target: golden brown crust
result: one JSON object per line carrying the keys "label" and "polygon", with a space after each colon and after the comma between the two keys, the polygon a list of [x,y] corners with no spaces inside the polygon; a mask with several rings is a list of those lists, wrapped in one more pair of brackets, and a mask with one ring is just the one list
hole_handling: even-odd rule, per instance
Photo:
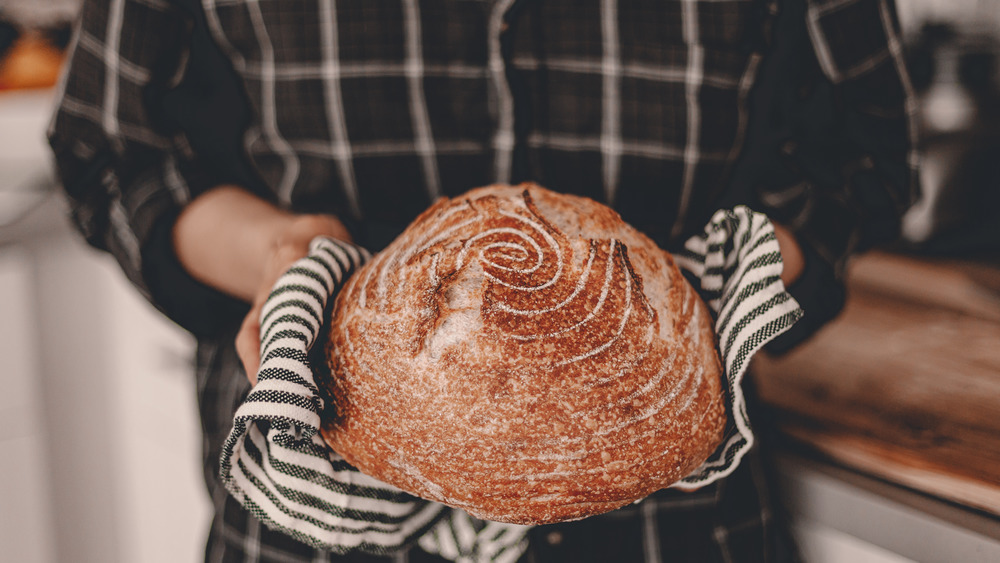
{"label": "golden brown crust", "polygon": [[720,443],[725,423],[719,362],[709,312],[666,253],[607,207],[581,197],[556,194],[535,185],[481,187],[459,198],[439,201],[419,217],[397,240],[351,278],[337,297],[327,353],[332,380],[326,383],[337,416],[324,421],[322,433],[329,445],[362,471],[416,495],[463,509],[483,519],[538,525],[610,511],[675,482],[697,467]]}

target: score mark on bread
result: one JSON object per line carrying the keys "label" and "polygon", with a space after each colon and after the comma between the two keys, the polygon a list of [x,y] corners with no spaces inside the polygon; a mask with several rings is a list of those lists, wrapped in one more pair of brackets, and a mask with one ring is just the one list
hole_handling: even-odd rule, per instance
{"label": "score mark on bread", "polygon": [[530,524],[576,519],[617,508],[677,481],[698,466],[721,441],[726,418],[721,396],[721,372],[709,313],[667,254],[605,206],[584,198],[558,194],[534,185],[481,187],[459,198],[443,199],[424,212],[396,241],[350,278],[336,299],[327,349],[331,378],[324,383],[337,414],[324,422],[323,435],[331,447],[364,472],[417,495],[463,509],[483,519]]}

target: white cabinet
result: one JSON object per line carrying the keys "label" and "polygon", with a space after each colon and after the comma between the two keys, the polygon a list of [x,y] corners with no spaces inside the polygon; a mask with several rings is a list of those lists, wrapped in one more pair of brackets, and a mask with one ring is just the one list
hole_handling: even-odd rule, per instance
{"label": "white cabinet", "polygon": [[46,458],[45,430],[41,414],[41,402],[35,316],[31,306],[33,299],[31,283],[30,259],[23,247],[9,246],[0,251],[0,354],[4,367],[0,374],[0,448],[0,544],[9,560],[27,563],[46,563],[53,560],[54,552],[49,531],[52,521]]}
{"label": "white cabinet", "polygon": [[5,450],[0,473],[0,554],[19,554],[10,561],[52,561],[166,563],[201,561],[211,512],[201,473],[201,446],[193,368],[194,339],[164,318],[137,295],[110,258],[89,248],[62,221],[62,206],[53,198],[31,216],[34,231],[20,241],[0,246],[0,297],[5,318],[0,333],[0,353],[9,368],[0,373],[0,384],[11,392],[0,395],[0,437]]}

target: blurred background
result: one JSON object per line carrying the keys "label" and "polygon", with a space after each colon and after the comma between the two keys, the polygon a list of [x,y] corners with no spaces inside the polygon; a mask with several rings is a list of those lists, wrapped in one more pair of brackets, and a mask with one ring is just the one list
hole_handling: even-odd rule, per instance
{"label": "blurred background", "polygon": [[[760,388],[789,439],[780,469],[782,490],[807,560],[817,562],[1000,561],[1000,458],[995,421],[1000,419],[1000,219],[1000,0],[897,0],[911,76],[918,95],[921,133],[923,198],[905,218],[903,242],[852,269],[853,300],[844,318],[809,350],[797,356],[762,363]],[[200,467],[200,438],[190,362],[194,341],[140,300],[110,259],[87,248],[66,223],[65,208],[56,190],[44,133],[52,109],[53,91],[79,0],[0,0],[0,356],[5,364],[0,383],[0,560],[23,563],[80,562],[200,562],[210,514]],[[857,402],[860,393],[880,395],[886,402],[866,406],[870,413],[848,418],[835,400]],[[850,342],[861,334],[880,349],[865,356]],[[857,356],[869,363],[843,364],[843,356]]]}

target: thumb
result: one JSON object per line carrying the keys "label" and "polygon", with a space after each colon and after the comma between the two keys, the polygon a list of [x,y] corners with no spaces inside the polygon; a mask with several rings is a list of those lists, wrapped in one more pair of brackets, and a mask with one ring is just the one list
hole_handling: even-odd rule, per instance
{"label": "thumb", "polygon": [[251,309],[244,319],[235,339],[235,345],[238,356],[244,368],[246,376],[252,385],[256,385],[260,359],[260,315],[261,307],[258,303]]}

